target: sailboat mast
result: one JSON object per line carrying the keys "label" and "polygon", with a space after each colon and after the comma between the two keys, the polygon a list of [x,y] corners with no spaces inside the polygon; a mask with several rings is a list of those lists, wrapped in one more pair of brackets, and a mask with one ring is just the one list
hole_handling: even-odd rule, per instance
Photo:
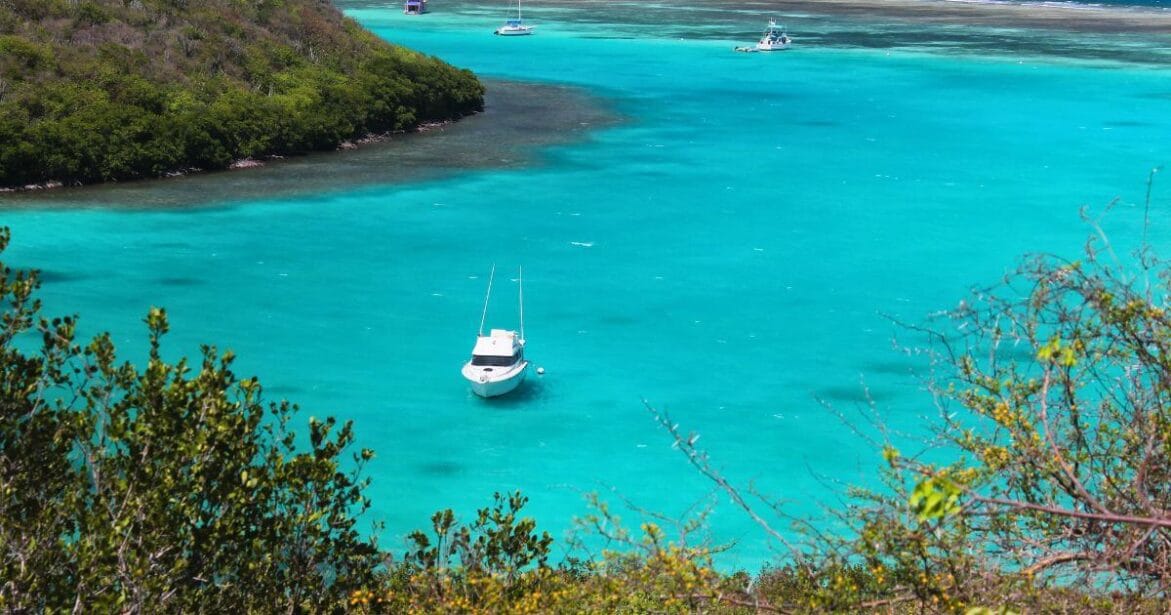
{"label": "sailboat mast", "polygon": [[518,16],[518,20],[522,20],[521,9],[521,0],[517,0]]}
{"label": "sailboat mast", "polygon": [[524,318],[523,295],[523,267],[520,267],[518,276],[519,296],[520,331],[520,337],[522,344],[525,340],[524,327]]}
{"label": "sailboat mast", "polygon": [[490,276],[481,319],[478,336],[483,336],[483,329],[489,302],[489,301],[494,275],[495,264],[493,263],[490,272]]}

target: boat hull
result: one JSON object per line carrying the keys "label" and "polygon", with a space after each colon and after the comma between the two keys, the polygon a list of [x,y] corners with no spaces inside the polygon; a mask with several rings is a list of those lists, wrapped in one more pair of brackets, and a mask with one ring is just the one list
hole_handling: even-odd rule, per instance
{"label": "boat hull", "polygon": [[769,45],[764,45],[758,44],[751,47],[745,46],[735,47],[733,51],[751,53],[762,52],[781,51],[789,49],[792,43],[781,43],[783,44]]}
{"label": "boat hull", "polygon": [[534,32],[531,27],[512,28],[502,27],[495,31],[495,35],[506,36],[517,36],[530,35]]}
{"label": "boat hull", "polygon": [[466,365],[463,370],[463,375],[469,382],[474,393],[481,397],[487,398],[500,396],[512,392],[524,381],[528,365],[527,361],[507,369],[494,368],[487,370],[476,366]]}

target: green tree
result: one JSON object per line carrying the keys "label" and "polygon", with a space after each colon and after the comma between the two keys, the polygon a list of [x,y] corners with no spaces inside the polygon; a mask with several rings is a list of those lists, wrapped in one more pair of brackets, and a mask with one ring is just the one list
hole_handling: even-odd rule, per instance
{"label": "green tree", "polygon": [[[6,610],[65,610],[80,604],[97,611],[318,611],[341,603],[353,588],[368,585],[381,561],[379,551],[355,529],[358,517],[369,506],[360,470],[373,453],[367,450],[346,456],[354,438],[350,423],[310,419],[307,442],[299,442],[289,426],[297,408],[286,402],[264,405],[259,382],[234,375],[231,355],[205,346],[198,366],[162,359],[162,341],[168,327],[165,311],[153,307],[146,319],[150,353],[143,369],[118,360],[108,334],[82,345],[76,341],[76,318],[40,318],[36,273],[0,267],[0,522],[0,608]],[[10,235],[0,230],[0,251],[6,246]]]}

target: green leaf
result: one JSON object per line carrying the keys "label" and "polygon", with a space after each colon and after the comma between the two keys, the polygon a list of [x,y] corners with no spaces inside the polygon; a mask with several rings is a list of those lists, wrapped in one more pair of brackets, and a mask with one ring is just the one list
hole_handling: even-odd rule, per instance
{"label": "green leaf", "polygon": [[959,499],[961,492],[958,486],[946,478],[937,476],[927,478],[916,485],[909,500],[910,507],[917,515],[920,521],[939,519],[956,513],[959,509]]}

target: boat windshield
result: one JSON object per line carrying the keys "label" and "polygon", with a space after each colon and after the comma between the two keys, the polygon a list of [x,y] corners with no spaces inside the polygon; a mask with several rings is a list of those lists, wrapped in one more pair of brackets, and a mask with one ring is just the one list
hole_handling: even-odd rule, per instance
{"label": "boat windshield", "polygon": [[519,356],[495,356],[473,355],[471,361],[472,366],[487,366],[500,367],[511,366],[519,361]]}

